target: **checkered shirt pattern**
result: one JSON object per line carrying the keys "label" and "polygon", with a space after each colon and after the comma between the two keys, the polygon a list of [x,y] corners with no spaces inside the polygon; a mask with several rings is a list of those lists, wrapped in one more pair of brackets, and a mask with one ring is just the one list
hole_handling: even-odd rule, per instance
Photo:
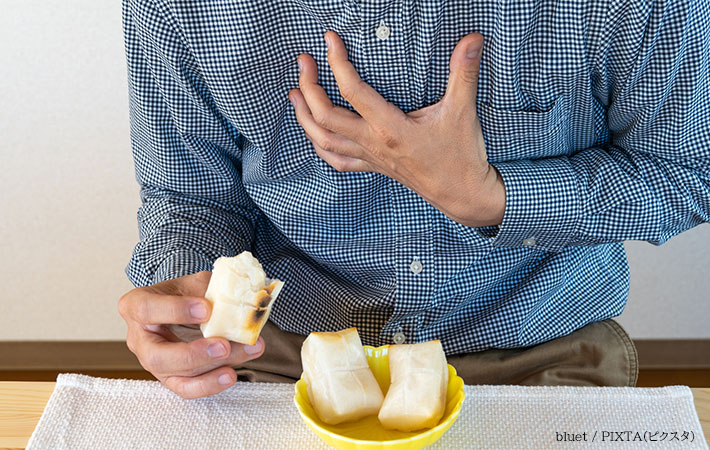
{"label": "checkered shirt pattern", "polygon": [[[128,67],[132,146],[142,202],[138,215],[140,238],[126,271],[134,285],[146,285],[211,268],[214,258],[251,249],[269,275],[286,281],[270,317],[280,328],[302,334],[357,326],[365,345],[389,344],[398,332],[410,343],[440,338],[447,354],[528,346],[565,335],[589,323],[620,315],[627,301],[629,281],[623,240],[642,240],[659,245],[678,233],[710,220],[710,2],[706,0],[486,0],[472,1],[398,0],[123,0],[123,20]],[[454,222],[403,185],[380,174],[338,172],[318,157],[297,120],[286,93],[298,85],[297,54],[308,53],[317,61],[319,82],[335,105],[354,110],[341,96],[329,65],[323,35],[328,29],[339,33],[361,78],[405,113],[439,102],[446,90],[451,52],[462,36],[479,31],[485,39],[476,104],[490,162],[501,172],[506,188],[506,211],[501,226],[476,228]],[[390,36],[381,40],[375,30],[387,26]]]}

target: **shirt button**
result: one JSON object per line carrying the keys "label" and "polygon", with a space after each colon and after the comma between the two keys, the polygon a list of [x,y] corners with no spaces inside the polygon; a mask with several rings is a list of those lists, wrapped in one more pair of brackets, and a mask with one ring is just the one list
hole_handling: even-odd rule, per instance
{"label": "shirt button", "polygon": [[376,35],[379,39],[384,40],[386,40],[390,35],[390,31],[389,27],[386,26],[383,21],[382,21],[376,30]]}
{"label": "shirt button", "polygon": [[412,262],[411,261],[410,268],[411,272],[415,274],[419,274],[423,270],[423,266],[421,262],[416,260]]}
{"label": "shirt button", "polygon": [[531,247],[536,245],[536,240],[533,236],[529,238],[523,240],[523,245],[527,247]]}
{"label": "shirt button", "polygon": [[406,337],[403,332],[398,332],[393,335],[393,343],[399,345],[404,343],[406,339]]}

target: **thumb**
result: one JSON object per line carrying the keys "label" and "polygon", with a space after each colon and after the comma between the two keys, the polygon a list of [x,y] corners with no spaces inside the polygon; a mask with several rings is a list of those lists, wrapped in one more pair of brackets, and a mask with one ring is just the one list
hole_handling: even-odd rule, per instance
{"label": "thumb", "polygon": [[463,37],[456,46],[450,58],[450,70],[448,83],[444,101],[460,108],[469,108],[473,106],[475,112],[475,104],[478,85],[478,81],[483,42],[483,36],[478,33],[473,33]]}

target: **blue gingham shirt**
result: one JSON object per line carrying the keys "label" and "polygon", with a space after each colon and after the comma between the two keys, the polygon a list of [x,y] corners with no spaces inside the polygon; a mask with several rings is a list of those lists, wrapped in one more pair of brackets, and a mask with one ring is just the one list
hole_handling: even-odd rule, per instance
{"label": "blue gingham shirt", "polygon": [[[143,204],[138,213],[140,238],[126,271],[134,285],[146,285],[211,268],[214,258],[251,249],[269,275],[286,281],[270,317],[280,328],[301,334],[357,326],[364,344],[387,345],[396,334],[412,343],[440,338],[447,354],[534,345],[567,334],[587,324],[621,314],[628,296],[628,268],[622,240],[643,240],[659,245],[674,235],[710,219],[710,4],[703,0],[517,0],[513,1],[357,0],[124,0],[124,25],[129,81],[132,145]],[[336,105],[355,110],[339,95],[323,37],[327,29],[339,33],[361,78],[406,113],[440,101],[446,90],[451,51],[464,35],[478,31],[485,36],[477,103],[489,160],[501,172],[506,188],[505,216],[500,226],[472,228],[454,222],[403,185],[378,173],[339,173],[318,157],[297,120],[286,93],[298,85],[297,54],[309,53],[318,64],[319,82]]]}

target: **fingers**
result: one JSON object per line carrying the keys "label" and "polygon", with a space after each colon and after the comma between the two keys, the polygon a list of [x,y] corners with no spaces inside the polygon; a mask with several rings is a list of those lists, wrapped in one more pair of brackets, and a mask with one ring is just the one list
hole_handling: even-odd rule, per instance
{"label": "fingers", "polygon": [[164,338],[166,341],[175,342],[182,342],[167,326],[163,325],[152,325],[143,325],[144,329],[145,329]]}
{"label": "fingers", "polygon": [[150,286],[151,289],[162,294],[179,295],[193,297],[204,297],[208,285],[212,274],[212,271],[202,271],[174,279],[164,281]]}
{"label": "fingers", "polygon": [[458,43],[452,53],[450,60],[450,74],[446,92],[443,100],[452,106],[460,109],[469,110],[473,107],[474,112],[478,86],[478,81],[483,41],[483,36],[478,33],[473,33],[463,37]]}
{"label": "fingers", "polygon": [[325,35],[326,42],[329,42],[328,55],[328,61],[336,80],[342,97],[346,99],[365,120],[374,126],[381,124],[389,124],[397,120],[404,120],[404,114],[399,108],[388,102],[376,91],[361,79],[359,75],[348,59],[347,51],[343,42],[335,32],[329,30]]}
{"label": "fingers", "polygon": [[228,367],[224,366],[194,377],[170,376],[160,379],[163,384],[177,394],[186,399],[192,399],[210,396],[220,393],[234,384],[236,380],[236,374],[234,370]]}
{"label": "fingers", "polygon": [[313,141],[313,139],[307,133],[306,136],[313,145],[316,152],[320,158],[321,158],[333,168],[340,172],[374,172],[375,170],[365,161],[325,150]]}
{"label": "fingers", "polygon": [[264,342],[261,337],[253,347],[229,341],[223,338],[201,338],[191,342],[173,341],[166,339],[163,335],[143,329],[136,329],[131,337],[134,342],[135,352],[144,368],[157,376],[196,376],[224,365],[238,366],[249,360],[255,359],[262,355],[265,348]]}
{"label": "fingers", "polygon": [[197,297],[187,297],[176,295],[166,295],[158,293],[149,288],[139,288],[131,291],[119,300],[119,311],[124,318],[130,319],[142,324],[197,324],[207,321],[211,312],[211,304],[206,299]]}
{"label": "fingers", "polygon": [[295,89],[290,92],[289,97],[294,105],[297,119],[303,128],[306,135],[314,146],[318,154],[323,158],[322,153],[339,154],[337,157],[330,158],[333,160],[342,161],[348,161],[352,164],[364,167],[365,166],[353,160],[361,161],[366,155],[364,148],[357,143],[345,137],[321,127],[315,120],[310,108],[310,104],[306,102],[302,93]]}
{"label": "fingers", "polygon": [[211,311],[209,301],[199,296],[204,294],[211,272],[202,272],[146,287],[134,289],[119,299],[118,309],[128,325],[127,346],[138,358],[142,366],[168,387],[185,398],[195,398],[215,394],[231,386],[236,380],[236,373],[228,366],[238,366],[263,354],[266,345],[261,337],[254,346],[244,345],[221,338],[198,338],[189,342],[182,341],[168,325],[180,325],[197,329],[197,324],[207,321]]}
{"label": "fingers", "polygon": [[362,142],[366,135],[367,125],[364,119],[353,112],[345,108],[334,106],[324,89],[318,83],[317,67],[313,58],[306,53],[298,56],[298,63],[301,68],[299,79],[299,90],[291,90],[290,96],[295,92],[302,94],[311,110],[314,121],[321,126],[358,142]]}

